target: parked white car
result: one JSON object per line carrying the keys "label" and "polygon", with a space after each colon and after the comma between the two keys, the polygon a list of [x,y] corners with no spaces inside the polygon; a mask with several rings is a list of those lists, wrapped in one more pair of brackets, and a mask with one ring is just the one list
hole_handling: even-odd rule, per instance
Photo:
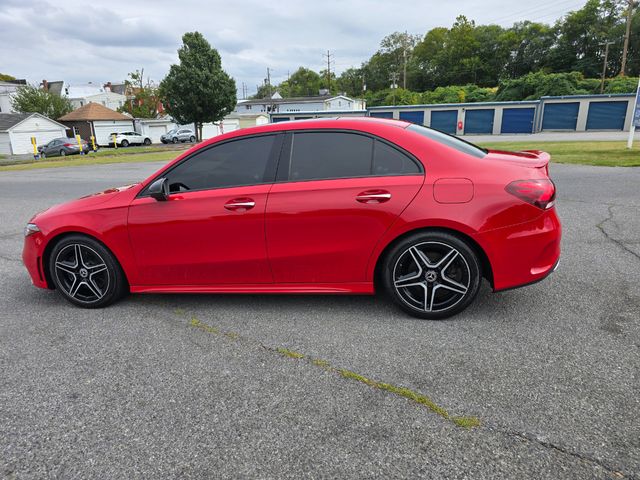
{"label": "parked white car", "polygon": [[150,138],[133,131],[128,131],[126,132],[115,132],[111,134],[110,143],[113,144],[113,135],[117,136],[116,137],[116,144],[122,147],[126,147],[133,144],[139,144],[150,145],[152,142]]}

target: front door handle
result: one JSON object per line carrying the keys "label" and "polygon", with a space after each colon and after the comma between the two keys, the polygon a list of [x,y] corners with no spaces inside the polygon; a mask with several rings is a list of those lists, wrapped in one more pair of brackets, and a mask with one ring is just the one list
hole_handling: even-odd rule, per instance
{"label": "front door handle", "polygon": [[356,200],[361,203],[369,204],[376,203],[383,203],[389,201],[392,197],[391,193],[385,190],[371,190],[362,192],[356,196]]}
{"label": "front door handle", "polygon": [[223,207],[231,211],[244,211],[249,210],[255,207],[255,202],[253,199],[247,197],[237,198],[228,201]]}

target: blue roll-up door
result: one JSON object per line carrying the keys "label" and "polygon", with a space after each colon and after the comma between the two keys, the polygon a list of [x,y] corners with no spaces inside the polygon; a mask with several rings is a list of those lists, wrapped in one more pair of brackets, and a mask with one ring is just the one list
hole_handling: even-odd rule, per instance
{"label": "blue roll-up door", "polygon": [[276,123],[281,122],[288,121],[291,119],[288,117],[272,117],[271,121],[273,122],[271,123]]}
{"label": "blue roll-up door", "polygon": [[549,103],[544,105],[542,126],[542,130],[575,130],[576,128],[579,106],[579,102],[572,102],[570,103]]}
{"label": "blue roll-up door", "polygon": [[467,134],[489,134],[493,133],[493,129],[495,113],[495,109],[475,109],[471,110],[466,110],[465,116],[464,133]]}
{"label": "blue roll-up door", "polygon": [[501,128],[501,133],[532,133],[535,113],[535,108],[504,108],[503,112]]}
{"label": "blue roll-up door", "polygon": [[424,111],[408,111],[404,112],[400,112],[399,117],[400,119],[421,125],[425,124],[424,123]]}
{"label": "blue roll-up door", "polygon": [[449,110],[445,111],[431,111],[431,120],[430,127],[434,129],[439,130],[446,133],[452,134],[456,134],[458,110]]}
{"label": "blue roll-up door", "polygon": [[392,119],[393,117],[393,112],[373,112],[374,111],[370,112],[370,114],[371,117],[382,118],[388,118]]}
{"label": "blue roll-up door", "polygon": [[586,130],[623,130],[628,106],[628,101],[609,101],[605,102],[590,102],[588,112]]}

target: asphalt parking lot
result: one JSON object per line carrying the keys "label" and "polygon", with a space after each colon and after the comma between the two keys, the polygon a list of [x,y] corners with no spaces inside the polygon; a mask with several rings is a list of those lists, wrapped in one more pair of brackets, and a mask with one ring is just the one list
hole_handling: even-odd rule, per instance
{"label": "asphalt parking lot", "polygon": [[[71,307],[54,293],[33,288],[21,263],[22,229],[32,214],[50,205],[108,187],[140,180],[159,167],[159,163],[107,165],[0,173],[0,473],[7,478],[407,478],[640,478],[640,169],[552,165],[552,175],[559,188],[558,208],[564,228],[561,268],[542,284],[493,295],[485,285],[473,307],[449,321],[427,322],[408,317],[378,297],[135,295],[106,310],[88,311]],[[464,429],[415,401],[340,374],[339,369],[424,394],[453,416],[476,416],[481,426]],[[289,351],[301,352],[305,358],[292,358]]]}

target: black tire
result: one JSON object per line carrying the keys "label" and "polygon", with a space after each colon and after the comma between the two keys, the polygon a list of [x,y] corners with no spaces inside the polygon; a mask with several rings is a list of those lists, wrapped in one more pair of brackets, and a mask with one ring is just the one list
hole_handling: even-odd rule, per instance
{"label": "black tire", "polygon": [[129,146],[129,142],[126,140],[122,140],[121,145],[121,147],[125,147],[125,148]]}
{"label": "black tire", "polygon": [[151,145],[152,142],[151,141],[149,138],[145,138],[143,143],[144,143],[145,146],[147,146]]}
{"label": "black tire", "polygon": [[173,144],[177,144],[178,143],[178,139],[177,137],[173,137],[172,142]]}
{"label": "black tire", "polygon": [[189,140],[191,142],[189,143],[194,143],[195,141],[195,137],[193,136],[191,136]]}
{"label": "black tire", "polygon": [[394,245],[383,260],[382,277],[385,289],[399,307],[414,317],[432,320],[444,319],[461,312],[469,306],[478,293],[482,277],[481,264],[474,250],[462,239],[449,233],[433,231],[413,234]]}
{"label": "black tire", "polygon": [[[100,243],[89,237],[81,235],[73,235],[62,238],[52,249],[48,263],[50,276],[56,289],[62,297],[74,305],[84,308],[100,308],[108,306],[123,297],[128,291],[128,285],[121,267],[111,252]],[[78,262],[78,250],[81,254]]]}
{"label": "black tire", "polygon": [[61,149],[59,153],[61,157],[62,156],[66,156],[66,151],[62,149]]}

